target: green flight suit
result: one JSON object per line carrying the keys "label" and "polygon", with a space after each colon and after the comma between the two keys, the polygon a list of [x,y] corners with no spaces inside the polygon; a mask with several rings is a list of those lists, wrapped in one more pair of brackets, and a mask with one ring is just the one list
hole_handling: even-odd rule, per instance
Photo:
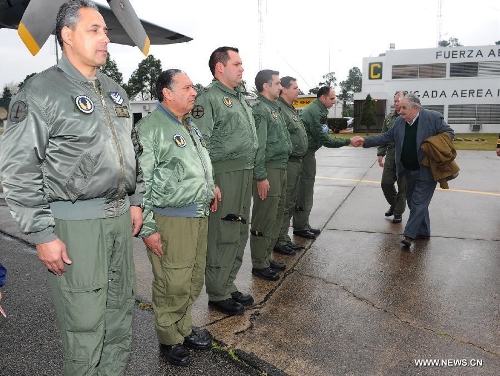
{"label": "green flight suit", "polygon": [[231,298],[231,293],[237,291],[234,281],[241,266],[245,247],[248,239],[248,231],[251,201],[252,178],[256,151],[258,146],[254,120],[251,109],[244,96],[238,89],[231,89],[214,79],[210,85],[199,92],[192,115],[206,141],[213,167],[215,184],[221,189],[222,200],[218,205],[218,210],[209,216],[207,260],[205,275],[206,290],[210,301],[219,301]]}
{"label": "green flight suit", "polygon": [[284,209],[282,225],[276,245],[278,247],[291,242],[288,232],[290,225],[290,220],[295,207],[298,194],[302,169],[302,160],[308,149],[307,134],[304,126],[294,107],[286,102],[280,97],[277,103],[282,111],[281,113],[286,123],[292,144],[292,152],[289,158],[287,168],[287,180],[286,197]]}
{"label": "green flight suit", "polygon": [[[391,208],[394,208],[394,215],[400,215],[405,211],[406,205],[406,178],[404,174],[398,179],[397,177],[394,143],[377,147],[377,156],[385,156],[383,171],[381,181],[381,187],[384,195]],[[389,130],[394,126],[396,119],[400,116],[395,112],[393,112],[384,119],[384,121],[381,133],[387,132]],[[394,184],[396,181],[399,189],[396,191]]]}
{"label": "green flight suit", "polygon": [[152,287],[152,293],[156,330],[159,343],[166,345],[180,344],[192,332],[192,307],[203,287],[206,259],[209,208],[214,196],[214,186],[211,162],[201,133],[188,116],[183,117],[182,122],[161,103],[157,103],[156,109],[136,125],[138,135],[143,151],[139,158],[143,172],[145,187],[143,217],[143,225],[139,237],[147,237],[157,232],[161,237],[163,253],[161,258],[148,249],[148,257],[151,263],[154,277]]}
{"label": "green flight suit", "polygon": [[[258,96],[256,103],[252,108],[254,117],[259,145],[256,157],[254,171],[253,200],[250,244],[253,268],[260,269],[269,267],[271,253],[276,243],[282,225],[286,192],[286,173],[288,158],[292,149],[292,145],[286,124],[281,114],[281,110],[277,102],[273,102],[262,96]],[[264,201],[259,196],[256,183],[265,179],[269,181],[270,188]]]}
{"label": "green flight suit", "polygon": [[316,163],[315,152],[322,146],[332,148],[336,148],[349,145],[351,140],[332,137],[329,133],[327,122],[328,109],[316,98],[314,101],[307,105],[301,114],[301,119],[305,126],[308,138],[308,150],[303,159],[302,168],[302,172],[298,196],[296,206],[293,215],[293,227],[295,231],[306,230],[310,228],[309,221],[309,217],[313,204],[313,198],[316,169]]}

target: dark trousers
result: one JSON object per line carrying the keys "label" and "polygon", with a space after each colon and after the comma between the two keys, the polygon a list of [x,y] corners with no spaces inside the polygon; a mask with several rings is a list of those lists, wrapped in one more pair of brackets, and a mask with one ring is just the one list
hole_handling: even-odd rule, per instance
{"label": "dark trousers", "polygon": [[430,228],[429,205],[435,190],[437,182],[427,178],[431,174],[427,173],[423,173],[423,169],[429,169],[423,165],[421,170],[411,171],[405,171],[407,188],[406,193],[408,206],[410,210],[409,218],[404,231],[404,235],[413,239],[418,235],[426,236],[430,236],[431,232]]}

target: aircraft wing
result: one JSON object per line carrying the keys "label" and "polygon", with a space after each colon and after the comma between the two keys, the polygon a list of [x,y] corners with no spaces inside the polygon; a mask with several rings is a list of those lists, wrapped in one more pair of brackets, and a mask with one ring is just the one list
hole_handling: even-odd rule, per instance
{"label": "aircraft wing", "polygon": [[[160,45],[187,42],[193,39],[192,38],[157,25],[141,20],[141,22],[150,40],[150,45]],[[101,5],[96,3],[99,9],[99,11],[102,15],[108,28],[108,35],[112,43],[122,44],[126,45],[135,46],[135,44],[124,29],[110,8]]]}

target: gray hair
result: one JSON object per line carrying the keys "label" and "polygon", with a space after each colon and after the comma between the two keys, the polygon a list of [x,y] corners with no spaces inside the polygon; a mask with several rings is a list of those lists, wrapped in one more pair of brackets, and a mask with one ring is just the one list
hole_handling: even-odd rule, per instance
{"label": "gray hair", "polygon": [[412,93],[408,93],[402,98],[405,99],[408,101],[410,107],[412,108],[416,106],[419,108],[421,107],[421,103],[419,98],[416,94]]}
{"label": "gray hair", "polygon": [[100,12],[98,8],[92,1],[86,0],[73,0],[63,4],[60,8],[56,20],[56,36],[59,44],[62,49],[63,47],[63,41],[61,33],[64,26],[66,26],[73,30],[74,30],[80,18],[79,10],[83,8],[90,8],[98,12]]}
{"label": "gray hair", "polygon": [[156,91],[157,97],[160,102],[163,102],[164,98],[162,91],[163,88],[166,88],[174,92],[173,87],[176,81],[174,77],[178,74],[186,74],[185,72],[179,69],[169,69],[160,73],[157,79],[156,84]]}

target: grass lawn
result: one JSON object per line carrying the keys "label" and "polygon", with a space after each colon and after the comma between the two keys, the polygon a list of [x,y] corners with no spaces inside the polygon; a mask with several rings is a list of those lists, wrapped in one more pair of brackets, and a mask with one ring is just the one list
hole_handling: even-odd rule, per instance
{"label": "grass lawn", "polygon": [[[498,133],[479,133],[481,134],[473,133],[460,133],[455,135],[455,141],[453,142],[456,150],[468,150],[491,151],[496,150],[496,148],[498,137]],[[351,134],[334,134],[331,136],[342,138],[350,138],[356,135],[363,137],[365,137],[367,133],[353,133]],[[370,133],[371,136],[379,134],[380,133]]]}
{"label": "grass lawn", "polygon": [[[454,145],[457,150],[470,150],[489,151],[496,150],[496,148],[498,137],[497,133],[490,134],[492,133],[466,133],[462,134],[455,134],[455,138]],[[365,137],[367,133],[354,133],[350,134],[332,134],[332,136],[342,138],[350,138],[355,135]],[[3,132],[3,129],[0,127],[0,136]],[[368,135],[376,135],[380,133],[371,133]]]}

